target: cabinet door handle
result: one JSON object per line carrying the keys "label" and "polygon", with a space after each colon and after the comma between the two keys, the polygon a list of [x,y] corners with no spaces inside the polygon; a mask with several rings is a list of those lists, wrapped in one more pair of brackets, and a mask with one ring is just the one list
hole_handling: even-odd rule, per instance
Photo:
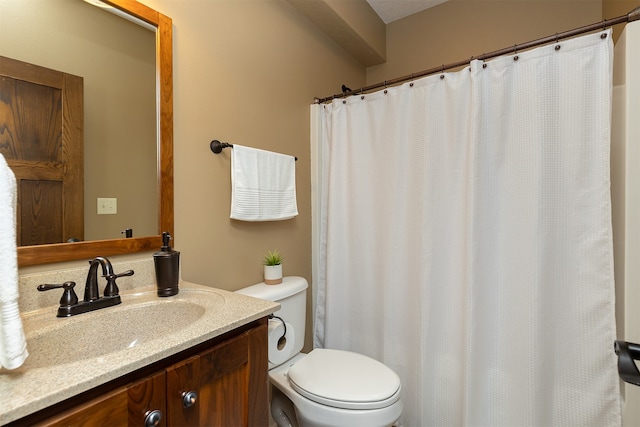
{"label": "cabinet door handle", "polygon": [[184,392],[182,393],[183,403],[184,408],[189,408],[193,406],[194,406],[197,401],[198,396],[196,392],[194,391],[187,391],[189,392]]}
{"label": "cabinet door handle", "polygon": [[155,427],[159,425],[162,418],[162,412],[159,410],[149,410],[145,415],[144,423],[145,427]]}

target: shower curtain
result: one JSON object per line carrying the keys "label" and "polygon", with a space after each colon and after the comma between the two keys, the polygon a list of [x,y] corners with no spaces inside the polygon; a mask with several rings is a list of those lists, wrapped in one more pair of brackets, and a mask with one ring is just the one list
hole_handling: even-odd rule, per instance
{"label": "shower curtain", "polygon": [[609,30],[485,62],[474,60],[462,71],[434,75],[379,92],[334,100],[329,104],[312,106],[312,141],[314,185],[314,346],[359,351],[385,363],[401,376],[404,410],[400,423],[405,426],[620,426],[619,383],[613,346],[615,332],[611,208],[609,186],[609,153],[613,47]]}

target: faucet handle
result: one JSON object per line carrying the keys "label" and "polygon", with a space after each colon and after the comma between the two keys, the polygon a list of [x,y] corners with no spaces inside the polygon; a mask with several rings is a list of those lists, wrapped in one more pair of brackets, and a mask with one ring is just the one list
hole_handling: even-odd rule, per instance
{"label": "faucet handle", "polygon": [[124,272],[117,274],[109,274],[102,276],[107,279],[107,284],[103,293],[104,297],[111,297],[119,295],[119,290],[116,283],[116,279],[120,277],[127,276],[132,276],[135,272],[132,270],[128,270]]}
{"label": "faucet handle", "polygon": [[64,290],[63,294],[60,300],[60,307],[68,307],[74,305],[78,303],[78,299],[77,295],[74,290],[76,283],[72,281],[68,281],[61,284],[42,284],[37,287],[37,291],[47,291],[47,290],[63,288]]}

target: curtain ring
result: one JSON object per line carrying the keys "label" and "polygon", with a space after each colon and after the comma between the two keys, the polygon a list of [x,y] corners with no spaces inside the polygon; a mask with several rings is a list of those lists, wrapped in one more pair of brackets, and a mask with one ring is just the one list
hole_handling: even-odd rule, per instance
{"label": "curtain ring", "polygon": [[387,94],[388,90],[387,89],[387,82],[385,79],[384,84],[384,86],[385,88],[383,93],[386,94]]}
{"label": "curtain ring", "polygon": [[444,64],[442,64],[441,69],[441,73],[442,73],[440,77],[440,79],[444,79],[445,78],[444,73],[444,68],[445,70]]}
{"label": "curtain ring", "polygon": [[[412,87],[414,86],[414,82],[412,81],[411,81],[409,86]],[[414,78],[414,73],[411,73],[411,80],[415,79]]]}

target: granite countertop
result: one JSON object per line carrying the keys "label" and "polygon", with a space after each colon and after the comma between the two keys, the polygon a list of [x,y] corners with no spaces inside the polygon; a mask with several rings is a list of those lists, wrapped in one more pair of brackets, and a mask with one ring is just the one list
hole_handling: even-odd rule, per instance
{"label": "granite countertop", "polygon": [[[11,371],[0,368],[0,426],[11,422],[153,363],[270,314],[279,309],[279,304],[192,283],[180,281],[180,291],[176,296],[162,298],[156,297],[156,287],[152,286],[121,290],[122,304],[69,318],[55,318],[57,305],[26,312],[21,311],[30,355],[23,366]],[[140,311],[146,316],[152,314],[148,321],[161,330],[163,321],[170,324],[173,316],[185,317],[175,307],[192,303],[198,301],[199,308],[181,325],[179,333],[167,333],[157,337],[153,334],[140,342],[133,341],[128,348],[106,354],[91,354],[92,357],[77,361],[56,360],[56,356],[49,353],[36,344],[36,339],[50,328],[67,331],[70,340],[74,340],[74,335],[90,321],[92,327],[100,325],[95,332],[95,340],[101,340],[101,330],[112,330],[121,335],[128,328],[136,327],[137,322],[118,322],[118,313],[131,309],[131,304],[154,306],[153,310]],[[101,349],[91,338],[86,332],[83,338],[89,342],[87,347]],[[75,347],[83,347],[82,336],[76,341],[71,341]],[[105,325],[100,320],[101,316],[114,324]],[[34,328],[40,321],[46,325],[41,328]],[[60,322],[66,322],[63,329]]]}

